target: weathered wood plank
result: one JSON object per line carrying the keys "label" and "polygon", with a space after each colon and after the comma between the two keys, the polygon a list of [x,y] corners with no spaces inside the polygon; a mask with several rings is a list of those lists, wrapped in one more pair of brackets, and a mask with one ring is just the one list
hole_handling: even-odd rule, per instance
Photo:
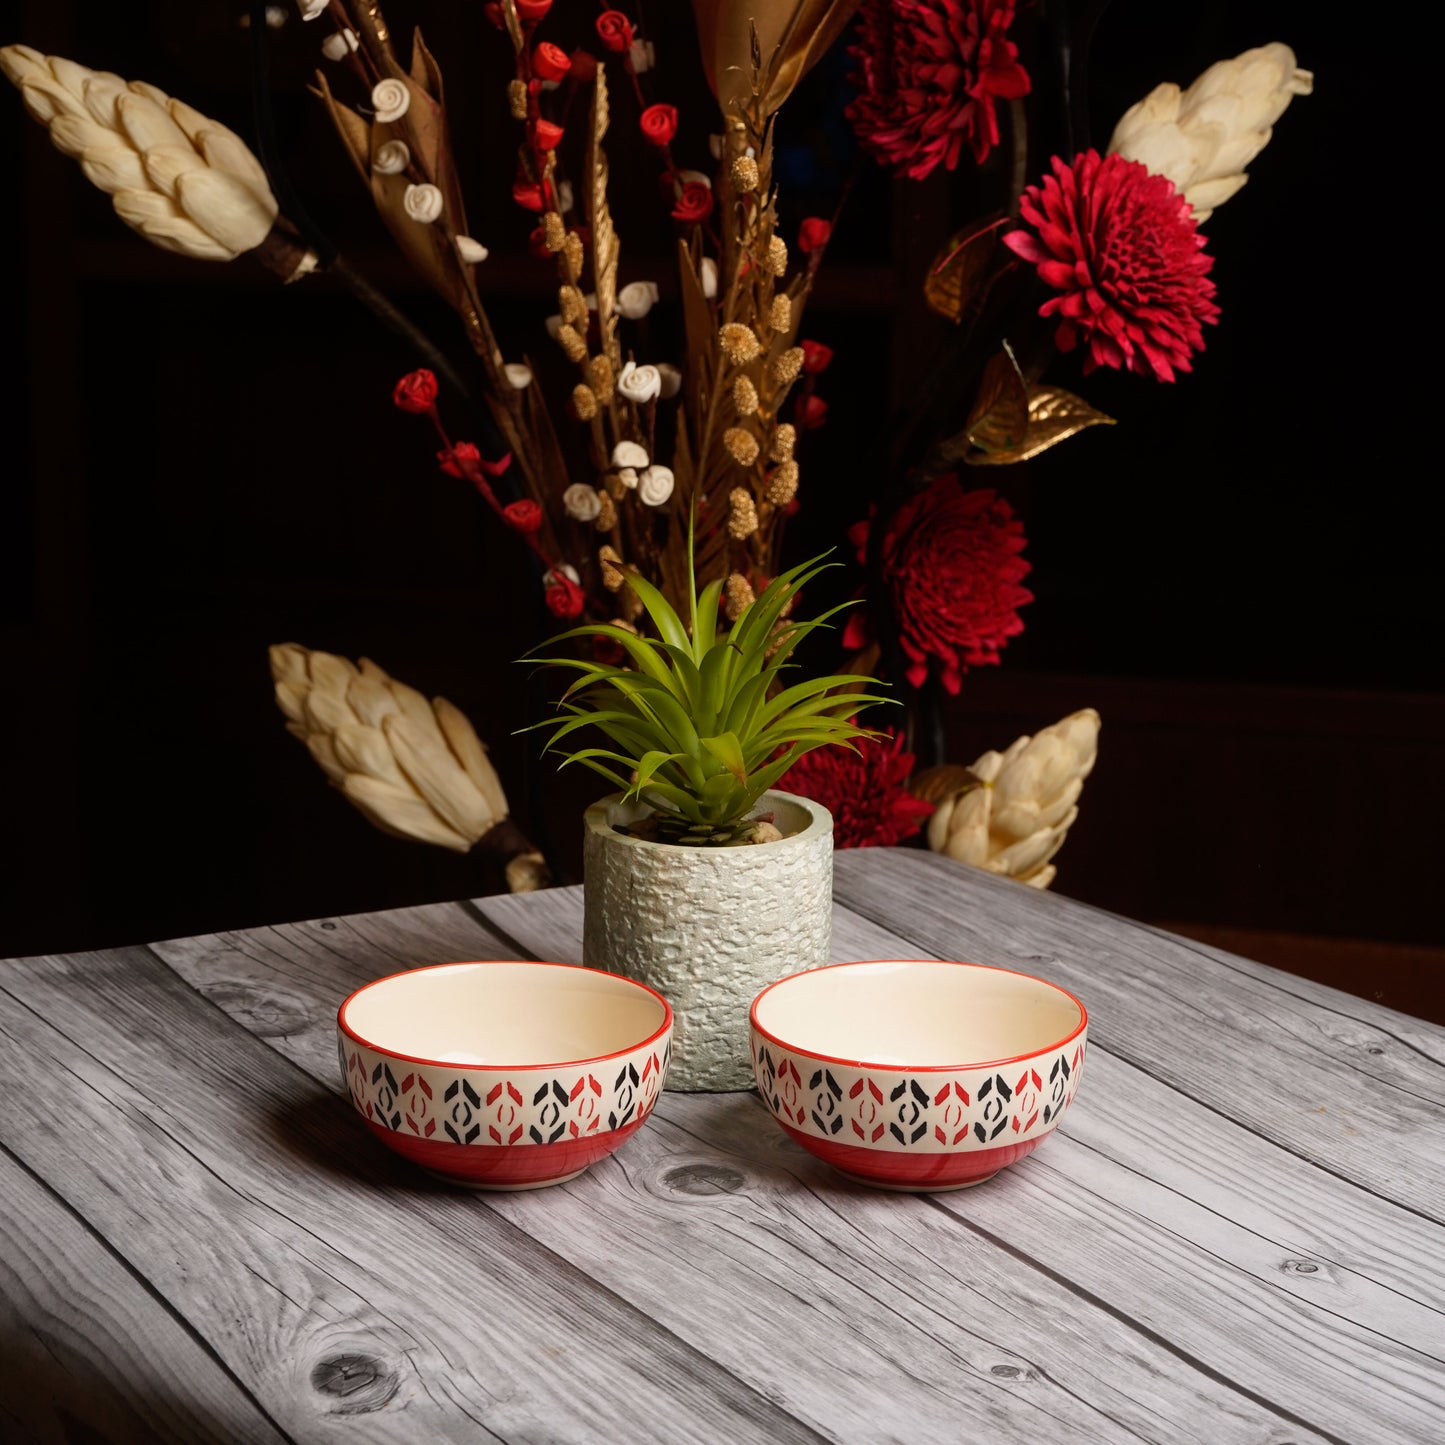
{"label": "weathered wood plank", "polygon": [[[991,1219],[997,1240],[1090,1299],[1154,1330],[1192,1360],[1326,1432],[1349,1420],[1362,1437],[1413,1439],[1436,1411],[1445,1415],[1445,1316],[1437,1308],[1445,1288],[1445,1230],[1316,1169],[1106,1053],[1092,1035],[1085,1100],[1066,1117],[1059,1139],[985,1189],[941,1198],[961,1217]],[[580,929],[580,893],[570,890],[532,924],[515,899],[477,900],[479,911],[503,915],[511,937],[529,949],[556,952]],[[834,957],[918,956],[916,944],[841,907],[834,914]],[[1230,1200],[1240,1178],[1253,1173],[1268,1182],[1247,1192],[1249,1225],[1233,1220]],[[1068,1140],[1077,1131],[1103,1137],[1105,1144],[1079,1148]],[[823,1188],[828,1174],[798,1162],[802,1178]],[[1223,1164],[1223,1176],[1191,1198],[1191,1187]],[[668,1096],[664,1111],[681,1122],[679,1096]],[[1020,1221],[1051,1220],[1062,1226],[1033,1231]],[[1201,1298],[1229,1307],[1200,1309]],[[1154,1176],[1173,1150],[1178,1159]]]}
{"label": "weathered wood plank", "polygon": [[281,1445],[285,1438],[216,1359],[68,1207],[6,1151],[0,1153],[0,1439],[48,1441],[103,1440],[122,1445],[174,1442],[178,1445],[230,1445],[239,1439],[263,1445]]}
{"label": "weathered wood plank", "polygon": [[1296,1153],[1434,1221],[1445,1222],[1445,1068],[1375,1031],[1376,1044],[1361,1047],[1340,1035],[1338,1015],[1274,988],[1245,971],[1227,968],[1186,942],[1082,905],[1039,894],[931,854],[905,850],[857,850],[837,858],[835,893],[846,905],[939,955],[1026,969],[1072,988],[1091,1010],[1091,1039],[1171,1086]]}
{"label": "weathered wood plank", "polygon": [[[466,1194],[432,1185],[371,1142],[340,1095],[323,1089],[197,994],[148,951],[128,950],[11,964],[0,979],[0,1088],[10,1103],[0,1118],[0,1139],[173,1307],[288,1434],[298,1439],[616,1441],[640,1418],[661,1436],[686,1441],[813,1441],[813,1432]],[[606,1249],[606,1235],[594,1233],[591,1249]]]}
{"label": "weathered wood plank", "polygon": [[[909,1441],[956,1441],[961,1411],[991,1442],[1033,1438],[1041,1430],[1099,1442],[1178,1435],[1208,1410],[1219,1441],[1302,1440],[1310,1433],[1202,1371],[1181,1369],[1174,1357],[1101,1308],[1082,1308],[1067,1287],[979,1239],[966,1239],[922,1200],[873,1195],[841,1183],[790,1145],[751,1096],[666,1096],[654,1120],[614,1160],[572,1185],[539,1197],[492,1197],[487,1204],[834,1439],[879,1439],[879,1402],[888,1401],[889,1418],[907,1420]],[[241,1016],[264,1016],[269,973],[256,969],[253,1001],[237,998],[249,945],[230,936],[164,945],[168,958],[202,992],[214,972]],[[565,960],[578,950],[580,895],[575,889],[551,892],[545,909],[502,902],[528,947]],[[364,976],[349,961],[327,952],[306,971],[321,1012]],[[332,1043],[300,1033],[274,1040],[276,1048],[328,1084],[335,1069]],[[844,948],[894,951],[897,940],[860,921],[841,938]],[[639,1221],[597,1254],[588,1243],[619,1218]]]}

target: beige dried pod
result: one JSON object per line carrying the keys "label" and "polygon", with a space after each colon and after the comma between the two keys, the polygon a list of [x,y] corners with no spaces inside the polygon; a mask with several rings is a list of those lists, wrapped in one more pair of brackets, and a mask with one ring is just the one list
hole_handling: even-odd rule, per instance
{"label": "beige dried pod", "polygon": [[755,600],[755,592],[750,582],[743,574],[734,572],[727,578],[724,591],[724,610],[727,617],[734,621],[739,617],[745,608]]}
{"label": "beige dried pod", "polygon": [[786,272],[788,260],[788,251],[785,241],[776,234],[770,238],[765,254],[764,261],[765,269],[775,277],[782,277]]}
{"label": "beige dried pod", "polygon": [[733,398],[735,409],[740,416],[750,416],[756,414],[759,409],[759,397],[753,382],[745,375],[740,375],[735,379],[733,387]]}
{"label": "beige dried pod", "polygon": [[588,317],[588,309],[582,292],[577,287],[570,284],[565,284],[558,288],[558,313],[564,323],[575,326],[580,322],[585,322]]}
{"label": "beige dried pod", "polygon": [[[112,197],[113,208],[124,222],[158,247],[200,259],[228,261],[261,245],[271,232],[279,211],[263,168],[244,142],[229,129],[145,82],[128,83],[112,73],[96,72],[61,57],[49,57],[29,47],[14,45],[0,49],[0,69],[19,90],[32,117],[48,127],[53,145],[79,161],[88,180]],[[314,268],[315,257],[306,252],[295,273]]]}
{"label": "beige dried pod", "polygon": [[588,385],[580,383],[574,387],[571,395],[572,409],[577,418],[582,421],[589,421],[598,415],[598,403],[596,395]]}
{"label": "beige dried pod", "polygon": [[526,121],[528,113],[528,96],[526,83],[520,79],[513,79],[508,84],[507,90],[510,114],[512,118],[521,121]]}
{"label": "beige dried pod", "polygon": [[749,466],[756,460],[759,453],[759,444],[756,437],[744,427],[732,427],[725,431],[723,437],[723,445],[735,462],[743,466]]}
{"label": "beige dried pod", "polygon": [[604,586],[611,592],[617,592],[622,586],[626,578],[620,555],[614,547],[609,544],[601,547],[598,553],[599,565]]}
{"label": "beige dried pod", "polygon": [[759,523],[755,502],[751,494],[745,487],[735,487],[729,495],[729,517],[727,528],[730,536],[736,540],[744,540],[757,532]]}
{"label": "beige dried pod", "polygon": [[766,490],[767,500],[775,506],[782,507],[791,502],[797,493],[799,482],[799,467],[796,461],[790,460],[778,464],[769,477]]}
{"label": "beige dried pod", "polygon": [[720,327],[719,338],[722,349],[727,358],[735,364],[744,364],[754,359],[759,355],[761,348],[758,338],[751,328],[741,323],[731,322]]}
{"label": "beige dried pod", "polygon": [[590,362],[587,369],[588,381],[600,402],[605,405],[611,402],[615,393],[616,379],[611,360],[605,355],[599,355]]}
{"label": "beige dried pod", "polygon": [[776,391],[791,385],[801,373],[806,354],[800,346],[786,350],[771,362],[768,369],[770,382]]}
{"label": "beige dried pod", "polygon": [[792,311],[790,298],[785,294],[774,295],[770,308],[769,325],[773,331],[780,334],[788,332],[792,325]]}
{"label": "beige dried pod", "polygon": [[563,247],[562,254],[566,266],[572,276],[579,276],[582,272],[584,260],[584,247],[581,237],[574,231],[569,231],[566,236]]}
{"label": "beige dried pod", "polygon": [[759,184],[760,176],[756,160],[752,157],[744,154],[735,158],[731,167],[731,176],[735,189],[741,193],[748,193],[756,190]]}
{"label": "beige dried pod", "polygon": [[566,243],[567,231],[561,215],[555,211],[547,211],[542,217],[543,241],[547,250],[554,253],[563,251]]}
{"label": "beige dried pod", "polygon": [[579,364],[587,359],[587,347],[582,335],[572,325],[562,324],[556,331],[556,340],[569,360]]}
{"label": "beige dried pod", "polygon": [[598,490],[599,509],[595,522],[596,530],[604,533],[611,532],[618,524],[619,517],[615,501],[607,490]]}
{"label": "beige dried pod", "polygon": [[773,435],[770,447],[770,458],[776,462],[784,462],[793,459],[797,436],[796,427],[791,423],[784,423],[779,425]]}
{"label": "beige dried pod", "polygon": [[918,791],[938,805],[928,824],[928,846],[957,860],[1046,889],[1057,875],[1053,861],[1078,813],[1078,798],[1096,760],[1100,718],[1094,709],[1083,709],[1031,736],[1020,736],[1004,753],[986,752],[967,771],[973,776],[955,779],[958,769],[931,770],[945,786],[935,796],[929,774],[921,775]]}

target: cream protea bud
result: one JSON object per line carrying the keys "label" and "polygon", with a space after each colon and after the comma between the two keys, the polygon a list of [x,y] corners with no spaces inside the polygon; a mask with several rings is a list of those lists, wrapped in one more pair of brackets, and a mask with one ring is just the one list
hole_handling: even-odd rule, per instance
{"label": "cream protea bud", "polygon": [[740,155],[732,162],[731,175],[735,189],[741,193],[753,192],[758,186],[760,177],[756,159],[747,155]]}
{"label": "cream protea bud", "polygon": [[740,416],[751,416],[759,410],[759,398],[753,382],[746,375],[739,375],[733,384],[733,397],[735,409]]}
{"label": "cream protea bud", "polygon": [[799,468],[796,461],[788,460],[779,464],[769,476],[766,492],[767,500],[775,506],[783,507],[792,501],[797,492],[799,480]]}
{"label": "cream protea bud", "polygon": [[528,113],[528,96],[526,83],[520,79],[513,79],[508,84],[507,90],[510,113],[514,120],[526,121]]}
{"label": "cream protea bud", "polygon": [[573,388],[571,397],[572,409],[578,419],[585,422],[594,418],[598,412],[598,402],[595,394],[588,385],[580,383]]}
{"label": "cream protea bud", "polygon": [[751,494],[746,488],[738,487],[732,490],[729,497],[730,509],[727,527],[730,536],[737,540],[743,540],[753,535],[758,529],[758,518],[755,503]]}
{"label": "cream protea bud", "polygon": [[725,586],[724,603],[725,615],[734,622],[747,606],[751,605],[755,599],[754,590],[746,577],[739,573],[732,573],[727,579]]}
{"label": "cream protea bud", "polygon": [[588,380],[599,401],[605,405],[612,401],[615,389],[615,374],[610,360],[605,354],[594,358],[588,365]]}
{"label": "cream protea bud", "polygon": [[556,340],[570,361],[580,363],[587,358],[587,347],[582,335],[572,326],[564,324],[557,328]]}
{"label": "cream protea bud", "polygon": [[279,210],[262,167],[242,140],[224,126],[144,82],[130,83],[24,46],[0,48],[0,70],[19,89],[32,116],[48,127],[53,145],[79,161],[88,180],[112,197],[114,208],[124,222],[159,247],[201,259],[227,261],[260,245],[271,231]]}
{"label": "cream protea bud", "polygon": [[611,532],[618,524],[619,517],[616,504],[612,496],[606,490],[598,490],[599,508],[595,523],[596,529],[600,532]]}
{"label": "cream protea bud", "polygon": [[1005,753],[986,752],[971,767],[972,778],[958,779],[954,769],[938,769],[919,777],[917,790],[938,805],[928,824],[929,847],[960,861],[1045,889],[1057,874],[1052,861],[1078,814],[1077,804],[1084,782],[1095,764],[1100,723],[1098,712],[1086,708],[1032,735],[1018,738]]}
{"label": "cream protea bud", "polygon": [[792,459],[796,443],[796,427],[791,423],[784,423],[779,425],[773,435],[770,450],[770,458],[777,462],[784,462]]}
{"label": "cream protea bud", "polygon": [[571,285],[562,285],[558,292],[558,310],[563,322],[574,326],[587,319],[588,311],[583,293],[576,287]]}
{"label": "cream protea bud", "polygon": [[276,700],[288,720],[286,729],[303,741],[335,785],[370,820],[385,831],[465,852],[509,814],[506,798],[484,748],[465,716],[443,698],[430,701],[365,658],[359,667],[340,657],[287,643],[269,649]]}
{"label": "cream protea bud", "polygon": [[734,427],[726,430],[723,436],[723,445],[735,462],[743,466],[750,466],[757,458],[759,451],[759,444],[755,436],[745,428]]}
{"label": "cream protea bud", "polygon": [[769,375],[775,390],[791,385],[801,372],[805,357],[802,347],[795,347],[782,352],[769,366]]}
{"label": "cream protea bud", "polygon": [[543,239],[546,249],[554,253],[563,251],[566,243],[567,233],[564,221],[557,211],[549,211],[544,214],[542,219]]}
{"label": "cream protea bud", "polygon": [[1298,67],[1291,48],[1276,42],[1212,65],[1185,90],[1174,84],[1162,84],[1126,112],[1116,127],[1108,149],[1145,165],[1150,171],[1167,177],[1192,205],[1196,222],[1201,222],[1240,189],[1248,179],[1245,169],[1271,139],[1272,128],[1295,96],[1312,93],[1313,75]]}
{"label": "cream protea bud", "polygon": [[623,570],[621,556],[612,545],[604,545],[599,549],[598,558],[603,583],[606,589],[612,592],[618,592],[627,576]]}
{"label": "cream protea bud", "polygon": [[572,275],[581,275],[584,259],[584,247],[581,237],[574,231],[569,231],[565,238],[562,254]]}
{"label": "cream protea bud", "polygon": [[769,316],[769,323],[772,330],[779,333],[785,333],[791,329],[792,321],[791,299],[785,294],[776,294],[772,300]]}
{"label": "cream protea bud", "polygon": [[720,328],[719,337],[724,354],[735,364],[743,364],[756,358],[760,351],[760,344],[756,335],[751,328],[740,323],[726,323]]}
{"label": "cream protea bud", "polygon": [[775,235],[770,238],[765,256],[765,266],[769,273],[776,277],[782,277],[787,270],[788,252],[786,244],[781,237]]}

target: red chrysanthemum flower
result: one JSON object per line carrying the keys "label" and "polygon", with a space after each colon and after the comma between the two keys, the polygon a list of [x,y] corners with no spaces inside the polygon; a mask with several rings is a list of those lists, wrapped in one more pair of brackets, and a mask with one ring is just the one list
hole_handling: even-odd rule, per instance
{"label": "red chrysanthemum flower", "polygon": [[850,78],[861,91],[845,111],[861,144],[881,162],[914,179],[922,179],[941,164],[954,170],[965,142],[979,164],[1000,139],[995,101],[1019,98],[1031,90],[1028,74],[1019,62],[1017,46],[1006,37],[1015,15],[1015,0],[865,0],[860,9],[857,41],[848,52],[860,67]]}
{"label": "red chrysanthemum flower", "polygon": [[1217,322],[1216,285],[1206,276],[1213,264],[1188,202],[1168,179],[1114,153],[1102,159],[1091,149],[1068,163],[1056,156],[1042,185],[1025,188],[1020,213],[1032,230],[1014,230],[1002,238],[1012,251],[1037,266],[1040,279],[1061,292],[1041,306],[1039,315],[1061,317],[1055,337],[1061,351],[1086,346],[1085,372],[1102,365],[1173,381],[1177,371],[1191,371],[1190,354],[1204,348],[1202,325]]}
{"label": "red chrysanthemum flower", "polygon": [[[1001,648],[1024,628],[1017,609],[1034,598],[1021,583],[1032,567],[1021,555],[1026,543],[1021,522],[992,489],[964,490],[955,475],[945,474],[901,506],[890,521],[883,541],[882,571],[904,654],[908,658],[907,680],[915,687],[922,685],[932,665],[949,693],[956,695],[967,667],[999,663]],[[844,646],[860,649],[869,641],[867,619],[860,611],[854,613],[845,632]],[[864,522],[850,529],[849,536],[865,561],[870,523]]]}
{"label": "red chrysanthemum flower", "polygon": [[935,806],[910,794],[905,786],[914,769],[915,755],[904,751],[902,734],[855,739],[857,753],[843,746],[824,746],[807,753],[780,779],[779,788],[820,802],[833,814],[835,847],[893,846],[918,833]]}

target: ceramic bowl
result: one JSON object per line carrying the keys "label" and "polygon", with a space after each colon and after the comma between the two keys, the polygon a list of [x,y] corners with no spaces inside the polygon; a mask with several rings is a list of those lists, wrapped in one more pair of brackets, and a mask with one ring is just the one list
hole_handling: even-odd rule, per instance
{"label": "ceramic bowl", "polygon": [[405,1158],[454,1183],[482,1189],[517,1190],[564,1182],[613,1151],[644,1123],[661,1090],[669,1061],[673,1014],[665,998],[645,986],[610,974],[563,964],[500,961],[444,964],[400,973],[372,982],[349,996],[338,1009],[339,1060],[352,1101],[375,1137]]}
{"label": "ceramic bowl", "polygon": [[1077,998],[1055,985],[1021,973],[964,963],[898,960],[839,964],[786,977],[758,995],[749,1014],[754,1073],[763,1099],[782,1128],[802,1146],[861,1184],[915,1192],[952,1190],[978,1184],[1028,1154],[1054,1130],[1077,1090],[1086,1047],[1087,1013]]}

